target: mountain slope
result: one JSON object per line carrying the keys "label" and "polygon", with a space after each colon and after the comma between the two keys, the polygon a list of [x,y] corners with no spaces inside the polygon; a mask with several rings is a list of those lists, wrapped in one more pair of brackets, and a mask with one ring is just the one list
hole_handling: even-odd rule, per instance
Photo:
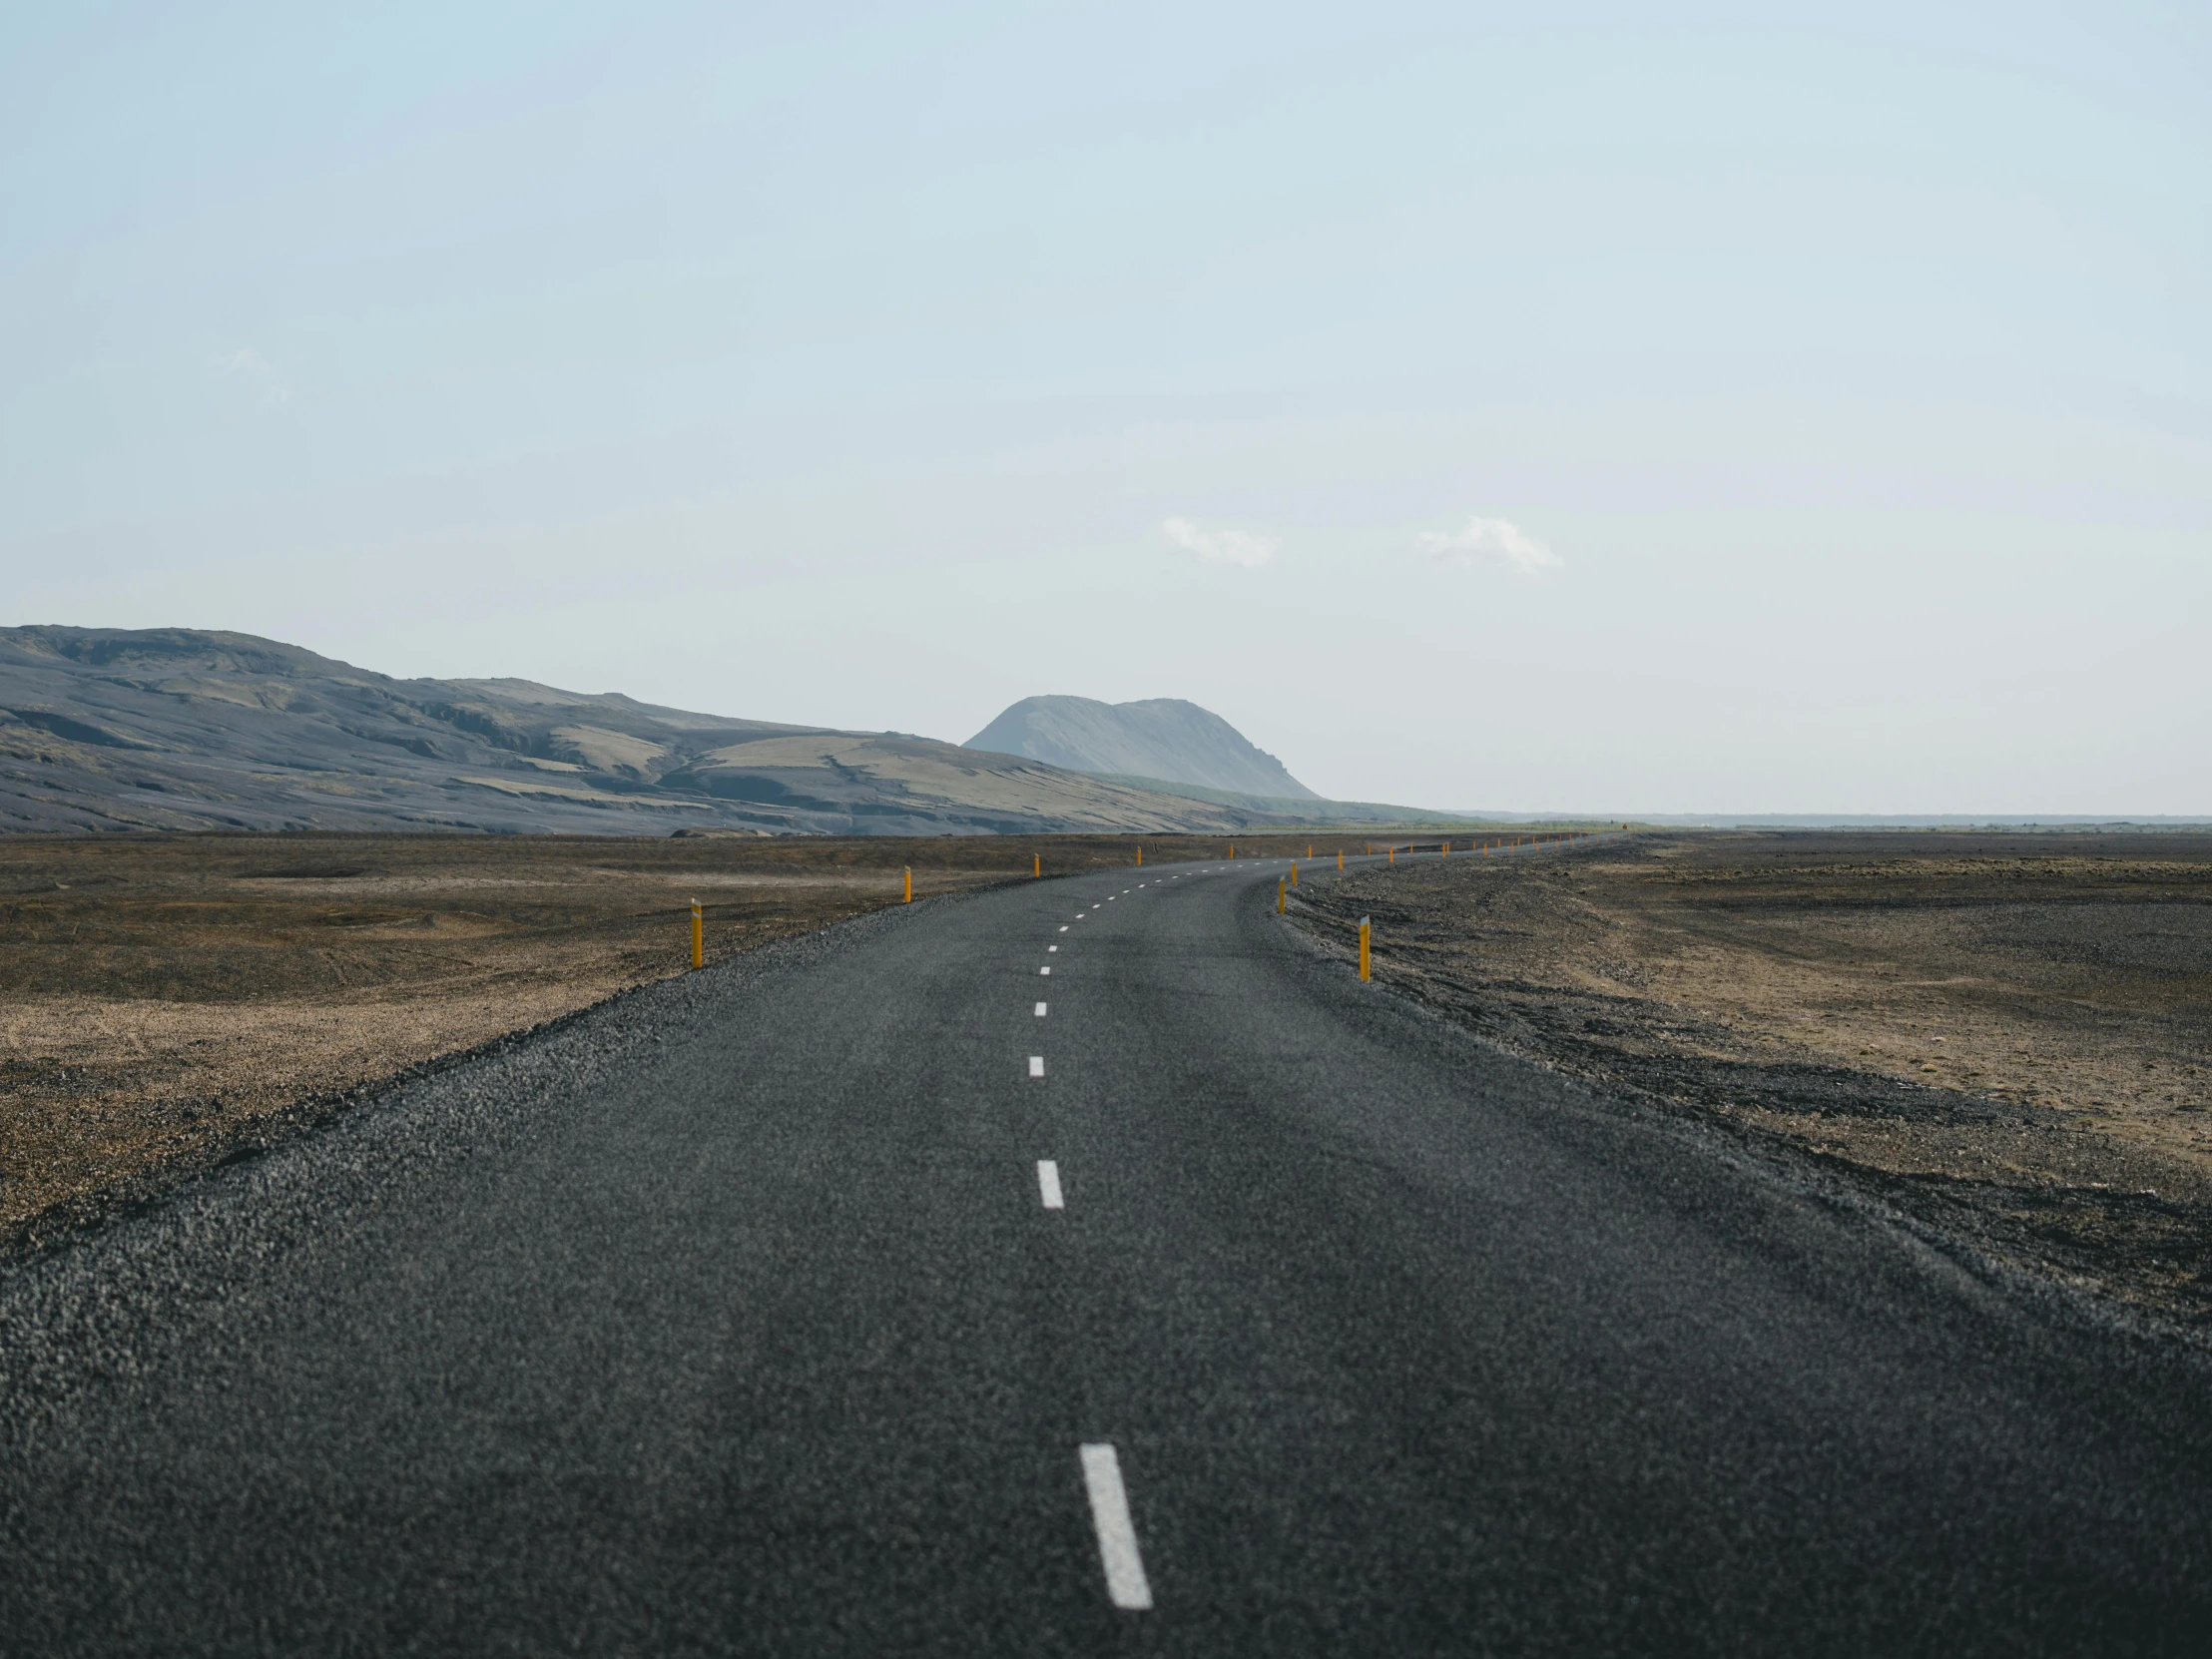
{"label": "mountain slope", "polygon": [[833,833],[987,833],[1069,830],[1216,832],[1272,821],[1267,814],[1145,790],[1040,763],[923,739],[747,721],[647,705],[617,694],[577,694],[520,680],[396,680],[277,642],[220,631],[0,628],[0,830],[416,829],[664,834],[682,829]]}
{"label": "mountain slope", "polygon": [[1320,799],[1288,773],[1276,758],[1258,749],[1220,717],[1186,700],[1156,699],[1113,705],[1077,696],[1031,696],[1011,706],[966,744],[968,748],[1021,756],[1078,772],[1148,778],[1242,794],[1304,801]]}

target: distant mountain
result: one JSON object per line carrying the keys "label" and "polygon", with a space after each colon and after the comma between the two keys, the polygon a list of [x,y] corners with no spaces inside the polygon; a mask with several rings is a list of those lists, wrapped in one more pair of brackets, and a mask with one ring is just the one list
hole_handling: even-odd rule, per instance
{"label": "distant mountain", "polygon": [[1080,697],[1040,696],[1016,702],[967,743],[966,748],[1020,756],[1077,772],[1161,781],[1248,796],[1271,797],[1297,802],[1321,799],[1290,775],[1277,759],[1254,746],[1222,718],[1186,700],[1156,699],[1112,705]]}
{"label": "distant mountain", "polygon": [[780,832],[916,834],[1080,830],[1219,832],[1283,821],[1270,813],[1153,791],[1042,763],[911,737],[771,724],[656,707],[616,694],[582,695],[518,680],[397,680],[271,640],[220,631],[0,628],[0,830],[414,829],[664,834],[684,828]]}

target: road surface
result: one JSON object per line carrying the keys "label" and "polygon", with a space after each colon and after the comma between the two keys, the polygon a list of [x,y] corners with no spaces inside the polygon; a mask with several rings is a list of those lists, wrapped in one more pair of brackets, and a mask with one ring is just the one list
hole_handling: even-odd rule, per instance
{"label": "road surface", "polygon": [[2197,1361],[1982,1275],[1727,1138],[1593,1097],[1360,981],[1273,913],[1279,865],[1245,859],[1058,879],[897,909],[636,993],[539,1037],[403,1087],[50,1255],[0,1270],[0,1648],[10,1653],[2050,1653],[2212,1652],[2212,1387]]}

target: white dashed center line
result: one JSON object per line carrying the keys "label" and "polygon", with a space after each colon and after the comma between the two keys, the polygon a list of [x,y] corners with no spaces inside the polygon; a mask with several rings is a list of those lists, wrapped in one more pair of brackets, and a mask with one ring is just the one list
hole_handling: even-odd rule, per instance
{"label": "white dashed center line", "polygon": [[1116,1607],[1131,1610],[1148,1610],[1154,1604],[1139,1552],[1115,1449],[1111,1444],[1083,1444],[1079,1450],[1110,1599]]}
{"label": "white dashed center line", "polygon": [[1062,924],[1058,929],[1058,931],[1062,932],[1069,931],[1068,924]]}
{"label": "white dashed center line", "polygon": [[1048,1005],[1043,1001],[1039,1001],[1035,1003],[1034,1009],[1035,1017],[1046,1017]]}
{"label": "white dashed center line", "polygon": [[1056,953],[1058,947],[1055,943],[1054,945],[1048,945],[1048,953]]}
{"label": "white dashed center line", "polygon": [[1059,1210],[1065,1207],[1056,1162],[1052,1160],[1040,1160],[1037,1164],[1037,1173],[1043,1208],[1050,1210]]}
{"label": "white dashed center line", "polygon": [[1032,1078],[1041,1078],[1044,1074],[1044,1061],[1042,1056],[1030,1056],[1028,1062],[1028,1075]]}
{"label": "white dashed center line", "polygon": [[1040,967],[1039,972],[1040,976],[1049,976],[1051,969],[1050,965],[1045,965]]}

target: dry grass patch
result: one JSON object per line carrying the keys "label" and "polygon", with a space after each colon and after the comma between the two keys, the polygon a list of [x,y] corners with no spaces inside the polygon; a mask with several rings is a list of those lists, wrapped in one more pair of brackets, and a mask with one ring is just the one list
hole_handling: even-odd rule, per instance
{"label": "dry grass patch", "polygon": [[1911,1208],[1973,1232],[1995,1253],[2098,1284],[2173,1315],[2212,1325],[2212,835],[1650,834],[1597,843],[1563,855],[1416,862],[1312,891],[1307,921],[1339,929],[1365,909],[1377,917],[1378,973],[1497,1037],[1567,1068],[1780,1138],[1874,1176]]}

